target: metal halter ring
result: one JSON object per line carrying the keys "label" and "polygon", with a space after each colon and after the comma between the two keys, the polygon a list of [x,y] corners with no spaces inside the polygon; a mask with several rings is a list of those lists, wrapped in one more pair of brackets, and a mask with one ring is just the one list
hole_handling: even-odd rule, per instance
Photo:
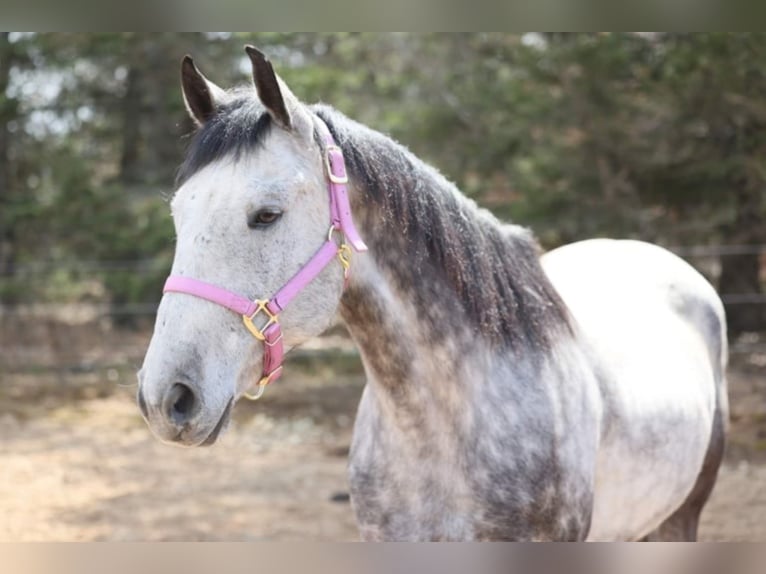
{"label": "metal halter ring", "polygon": [[265,391],[266,385],[259,382],[255,391],[253,392],[249,392],[247,391],[243,393],[243,397],[249,400],[255,401],[262,397]]}
{"label": "metal halter ring", "polygon": [[264,376],[258,381],[256,390],[253,392],[244,391],[243,396],[248,399],[255,401],[262,397],[265,391],[266,386],[270,383],[273,377],[282,370],[282,364],[270,373],[268,375]]}

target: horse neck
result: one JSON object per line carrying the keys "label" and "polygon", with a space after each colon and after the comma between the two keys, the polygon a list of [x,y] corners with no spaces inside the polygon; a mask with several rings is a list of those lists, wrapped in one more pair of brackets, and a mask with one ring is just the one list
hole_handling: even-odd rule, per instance
{"label": "horse neck", "polygon": [[370,385],[381,408],[388,412],[391,419],[407,425],[424,420],[424,409],[428,409],[430,417],[438,415],[452,419],[464,404],[464,399],[474,381],[473,373],[486,372],[490,343],[470,320],[458,294],[440,269],[412,256],[407,238],[391,219],[382,216],[378,208],[358,200],[365,193],[352,189],[354,215],[363,230],[369,252],[355,257],[348,287],[341,301],[341,316],[360,350]]}
{"label": "horse neck", "polygon": [[537,245],[531,235],[521,228],[504,225],[461,195],[454,185],[392,140],[330,112],[319,109],[346,155],[351,180],[350,193],[353,215],[371,251],[355,258],[349,287],[341,301],[341,314],[359,347],[369,376],[391,401],[416,403],[419,392],[424,389],[430,402],[440,395],[451,405],[501,362],[522,358],[533,361],[543,356],[569,328],[567,309],[539,265]]}
{"label": "horse neck", "polygon": [[[357,258],[353,263],[351,281],[341,301],[341,316],[359,348],[370,385],[383,408],[395,414],[395,418],[422,419],[423,408],[457,408],[468,388],[457,384],[480,359],[479,346],[446,288],[438,283],[429,283],[428,276],[418,276],[418,269],[409,267],[405,252],[398,251],[401,262],[376,248],[376,242],[367,240],[371,252]],[[429,292],[431,296],[431,304],[425,304]]]}

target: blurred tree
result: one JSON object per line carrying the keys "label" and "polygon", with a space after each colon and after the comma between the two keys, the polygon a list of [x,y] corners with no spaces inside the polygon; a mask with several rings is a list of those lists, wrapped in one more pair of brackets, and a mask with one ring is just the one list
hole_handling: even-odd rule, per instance
{"label": "blurred tree", "polygon": [[[635,237],[666,244],[718,244],[752,245],[764,243],[764,103],[766,80],[759,63],[766,55],[765,34],[575,34],[527,35],[481,34],[450,37],[443,45],[440,85],[424,113],[417,115],[408,133],[441,144],[430,150],[464,188],[500,213],[533,225],[545,244],[552,246],[586,237],[605,235]],[[721,257],[720,292],[759,299],[762,291],[758,250]],[[726,308],[732,332],[762,328],[766,323],[762,304],[745,305],[733,301]]]}
{"label": "blurred tree", "polygon": [[[183,43],[188,39],[175,35],[163,36],[48,34],[3,36],[0,49],[11,49],[14,59],[0,58],[3,66],[11,65],[17,81],[2,91],[8,101],[21,104],[9,109],[16,115],[2,122],[2,126],[15,125],[13,179],[4,189],[19,189],[13,194],[14,202],[2,210],[4,235],[13,234],[13,256],[34,265],[54,260],[61,266],[43,266],[43,273],[4,281],[1,290],[5,300],[45,299],[48,289],[54,285],[57,300],[80,297],[86,294],[94,295],[94,279],[100,277],[107,288],[107,299],[116,303],[154,299],[164,271],[143,272],[132,280],[116,281],[114,273],[99,266],[121,258],[140,259],[156,255],[168,265],[172,243],[172,228],[159,189],[169,190],[180,151],[178,121],[183,107],[166,97],[177,85],[178,58],[175,48],[164,55],[177,73],[162,85],[140,83],[129,72],[131,64],[137,69],[140,52],[144,68],[153,61],[146,57],[147,47],[171,39]],[[86,278],[76,269],[78,260],[90,261],[93,272]],[[153,91],[162,94],[148,114],[144,101]],[[159,224],[147,235],[140,234],[148,219]],[[165,238],[162,248],[157,246],[157,232]],[[155,126],[169,127],[161,136]],[[136,282],[145,286],[136,290]]]}
{"label": "blurred tree", "polygon": [[[241,46],[249,42],[265,48],[296,93],[307,102],[326,101],[358,120],[390,134],[439,167],[465,191],[503,216],[533,226],[546,247],[597,235],[636,237],[666,244],[764,243],[764,137],[766,78],[759,64],[766,55],[766,34],[360,34],[273,33],[245,34],[109,34],[1,34],[0,45],[0,272],[8,276],[14,261],[155,259],[161,263],[139,273],[104,271],[87,279],[75,271],[55,281],[57,298],[105,297],[116,304],[154,300],[171,255],[173,230],[163,198],[172,189],[175,169],[192,126],[185,113],[178,85],[178,64],[183,54],[191,52],[206,75],[224,87],[249,81],[249,65]],[[722,257],[719,291],[748,296],[761,294],[760,267],[756,253]],[[731,305],[727,309],[733,330],[764,328],[763,306]],[[0,297],[36,297],[42,293],[4,280]],[[92,289],[95,276],[104,294]]]}
{"label": "blurred tree", "polygon": [[[678,207],[679,215],[688,221],[696,221],[698,236],[731,245],[746,246],[766,243],[766,103],[766,72],[761,64],[766,58],[766,35],[759,33],[729,34],[669,34],[663,40],[664,56],[661,81],[671,105],[667,119],[657,131],[656,138],[665,144],[666,156],[654,162],[655,169],[646,171],[652,179],[645,187],[659,191],[654,201]],[[722,257],[719,290],[722,294],[757,295],[762,294],[759,253],[751,248],[745,252]],[[766,310],[763,305],[734,304],[726,307],[730,330],[737,332],[762,328],[766,322]]]}
{"label": "blurred tree", "polygon": [[[0,35],[0,277],[9,277],[13,274],[14,251],[14,228],[10,219],[10,199],[12,192],[11,160],[9,147],[11,135],[9,125],[15,119],[16,113],[15,101],[8,94],[8,86],[14,58],[13,47],[9,40],[9,33],[3,31]],[[2,292],[0,292],[0,301],[2,301]]]}

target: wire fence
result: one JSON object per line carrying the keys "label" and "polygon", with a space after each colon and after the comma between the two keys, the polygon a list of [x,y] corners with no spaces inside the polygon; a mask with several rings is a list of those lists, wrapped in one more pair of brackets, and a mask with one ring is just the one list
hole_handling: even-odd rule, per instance
{"label": "wire fence", "polygon": [[[39,301],[32,298],[0,306],[0,373],[35,373],[53,371],[60,373],[109,372],[114,369],[137,367],[144,352],[161,294],[161,289],[151,290],[157,296],[150,300],[121,302],[110,301],[108,292],[103,289],[78,301],[49,295]],[[670,246],[670,250],[687,260],[717,287],[727,258],[755,257],[759,263],[757,270],[759,285],[747,292],[719,292],[728,312],[741,308],[747,313],[760,312],[766,319],[766,290],[759,287],[766,285],[766,245],[697,245],[693,246]],[[14,269],[14,282],[26,286],[32,294],[37,285],[46,284],[54,273],[78,278],[96,277],[96,284],[112,276],[143,276],[164,277],[169,270],[167,262],[153,259],[105,261],[99,260],[56,261],[51,259],[25,262]],[[744,333],[730,342],[731,355],[755,356],[762,366],[766,366],[766,328],[763,333]],[[136,321],[129,330],[118,327],[125,317]],[[0,289],[4,280],[0,276]]]}
{"label": "wire fence", "polygon": [[[102,277],[114,273],[127,273],[140,275],[153,274],[164,271],[169,271],[166,264],[153,259],[107,261],[101,260],[83,260],[71,261],[41,260],[25,262],[14,268],[15,280],[30,284],[41,280],[55,272],[66,272],[74,275],[97,274]],[[722,260],[731,256],[754,255],[762,258],[761,272],[766,274],[766,243],[755,245],[717,245],[669,246],[668,249],[690,262],[712,282],[714,286],[718,284]],[[121,303],[93,302],[81,305],[82,309],[89,308],[94,313],[101,315],[131,315],[150,316],[155,314],[159,301],[159,297],[152,301]],[[21,303],[0,305],[0,314],[23,314],[31,312],[48,313],[65,305],[71,308],[76,307],[76,303],[63,300],[47,300],[43,303]],[[766,289],[756,293],[718,292],[726,305],[766,305]],[[762,282],[766,284],[766,277],[761,277]]]}
{"label": "wire fence", "polygon": [[[701,272],[717,289],[722,300],[726,306],[741,305],[766,305],[766,258],[766,244],[752,244],[748,245],[676,246],[667,248],[686,260]],[[751,274],[755,271],[757,275],[750,283],[748,293],[727,290],[726,286],[721,285],[721,275],[724,264],[728,261],[737,263],[743,267],[735,270],[733,274],[741,276],[739,281],[736,277],[734,282],[739,288],[743,284],[748,283],[746,275]],[[747,257],[744,261],[756,261],[757,269],[746,269],[747,263],[743,262],[743,257]]]}

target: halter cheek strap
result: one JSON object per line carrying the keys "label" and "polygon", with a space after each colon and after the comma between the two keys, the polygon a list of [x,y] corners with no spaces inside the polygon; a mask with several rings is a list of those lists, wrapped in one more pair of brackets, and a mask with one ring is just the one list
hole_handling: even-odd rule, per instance
{"label": "halter cheek strap", "polygon": [[[353,224],[347,190],[348,179],[342,151],[335,143],[326,125],[320,118],[316,118],[319,135],[325,144],[324,160],[328,181],[331,221],[327,239],[315,254],[270,300],[252,300],[218,286],[187,277],[175,275],[168,277],[162,293],[176,292],[195,296],[220,305],[242,316],[245,327],[264,344],[262,375],[254,392],[245,393],[246,398],[257,399],[262,395],[266,386],[281,376],[284,351],[279,315],[286,307],[336,256],[344,269],[344,287],[349,275],[351,252],[349,246],[359,253],[368,250]],[[336,233],[340,235],[340,245],[333,239]]]}

